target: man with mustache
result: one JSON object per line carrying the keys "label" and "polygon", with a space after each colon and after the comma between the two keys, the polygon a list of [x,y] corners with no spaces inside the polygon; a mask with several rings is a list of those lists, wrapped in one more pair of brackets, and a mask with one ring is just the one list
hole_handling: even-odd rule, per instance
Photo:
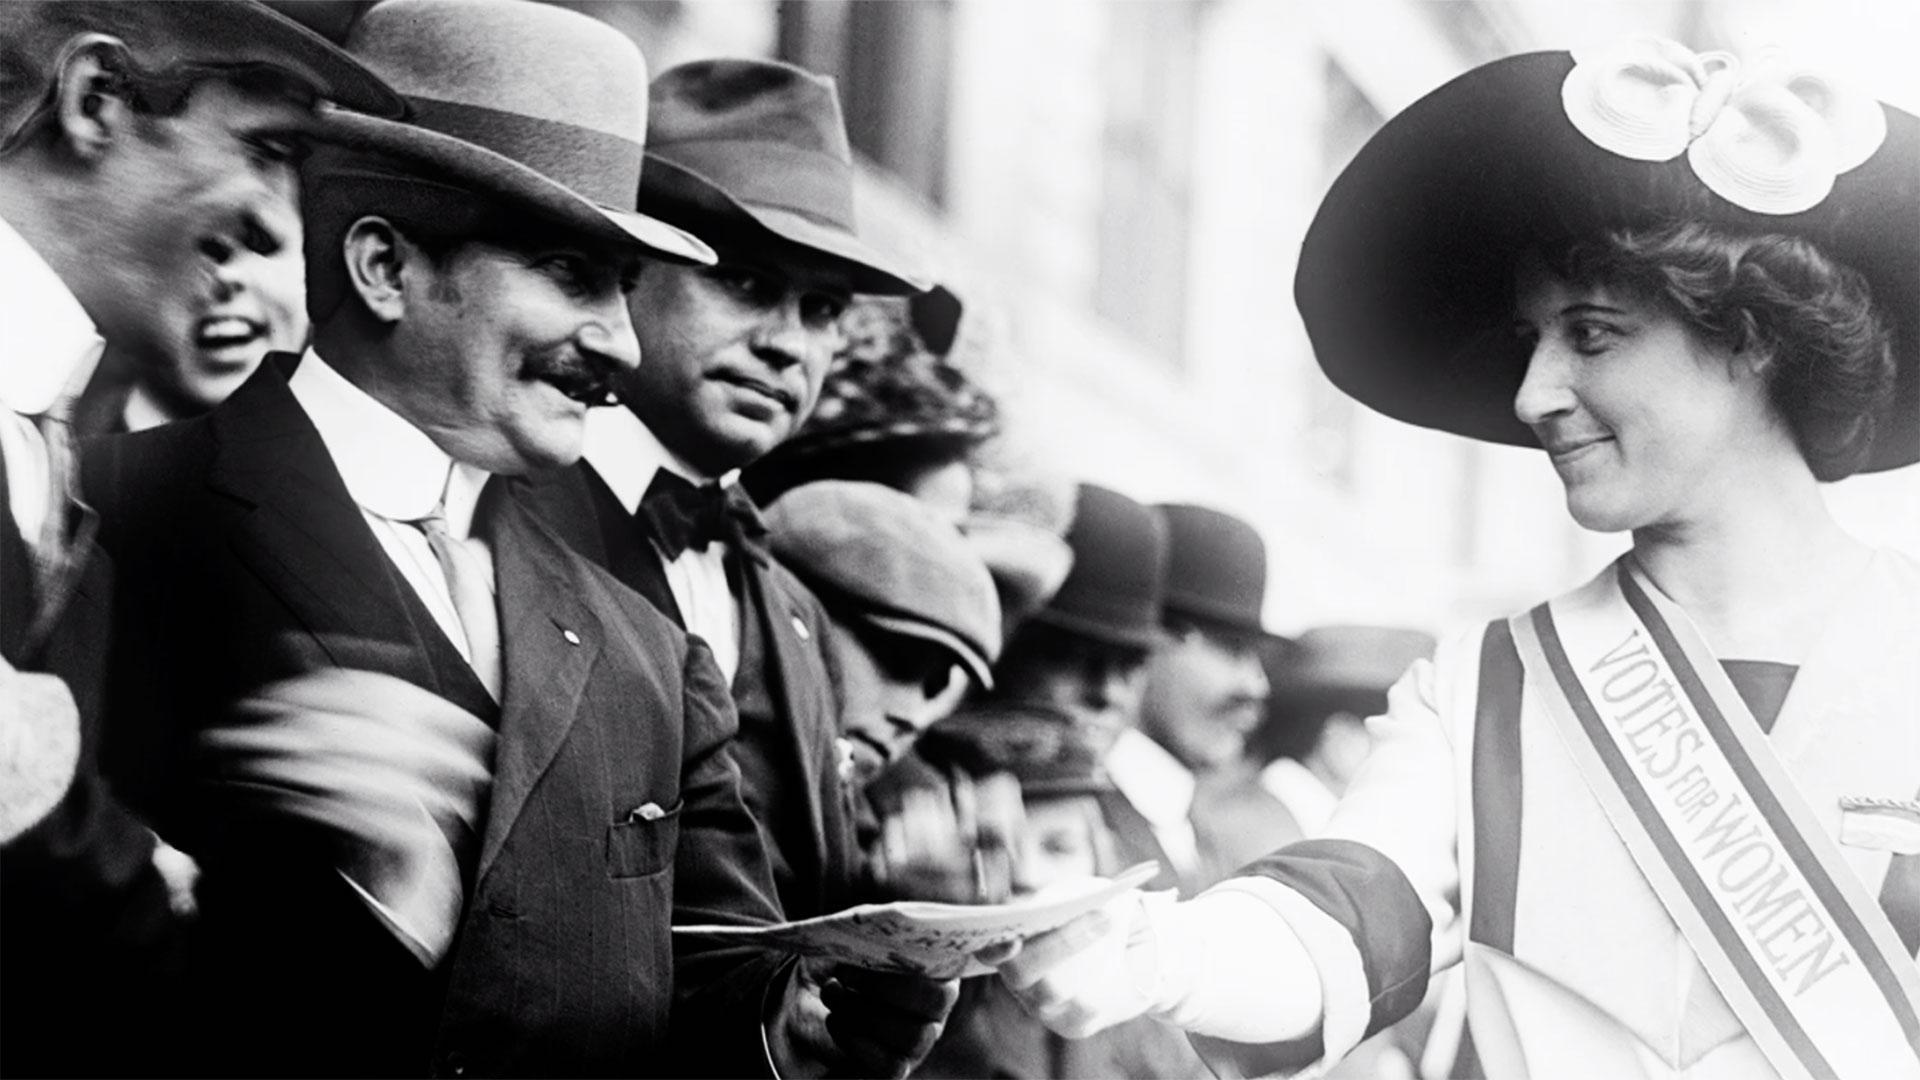
{"label": "man with mustache", "polygon": [[735,474],[791,436],[809,415],[842,337],[837,321],[853,292],[902,294],[922,287],[861,240],[852,214],[855,173],[833,82],[784,63],[715,59],[682,65],[660,75],[651,87],[650,143],[639,196],[656,214],[713,242],[721,261],[709,268],[650,260],[642,267],[630,302],[644,362],[619,380],[625,408],[596,412],[589,423],[585,460],[576,471],[548,479],[539,491],[542,513],[559,532],[711,647],[741,712],[738,756],[745,797],[767,841],[783,906],[794,919],[840,909],[853,900],[859,872],[846,790],[838,778],[840,722],[827,617],[812,593],[768,555],[765,524]]}
{"label": "man with mustache", "polygon": [[75,398],[106,348],[138,348],[170,332],[164,315],[210,264],[203,243],[227,243],[257,222],[295,215],[294,153],[320,99],[397,116],[402,104],[386,86],[328,43],[257,3],[19,3],[0,4],[0,403],[0,697],[0,1019],[0,1068],[13,1075],[144,1072],[138,1052],[155,1031],[188,933],[192,902],[192,864],[155,836],[101,776],[103,695],[113,573],[94,540],[95,514],[77,497],[72,434]]}
{"label": "man with mustache", "polygon": [[1247,825],[1244,814],[1283,813],[1260,789],[1245,751],[1247,738],[1259,724],[1269,688],[1259,652],[1269,637],[1260,617],[1266,582],[1266,551],[1259,535],[1248,522],[1211,508],[1176,503],[1155,508],[1166,523],[1169,540],[1168,587],[1160,621],[1166,635],[1147,663],[1138,727],[1124,734],[1107,757],[1107,768],[1120,792],[1147,820],[1163,848],[1192,854],[1193,861],[1182,868],[1185,884],[1198,888],[1232,871],[1233,833]]}
{"label": "man with mustache", "polygon": [[[847,984],[805,1003],[826,1034],[795,1049],[796,987],[786,957],[673,943],[669,923],[766,922],[782,917],[727,748],[737,722],[709,650],[576,554],[507,493],[515,477],[578,459],[586,414],[640,358],[625,301],[642,254],[675,265],[711,262],[712,251],[687,233],[632,209],[646,139],[644,59],[630,40],[587,15],[519,0],[390,0],[368,11],[349,37],[348,50],[408,98],[411,124],[336,113],[307,167],[306,256],[315,343],[303,356],[277,355],[211,414],[115,441],[87,471],[108,546],[126,570],[114,656],[122,770],[137,798],[202,863],[203,957],[184,988],[183,1054],[159,1065],[203,1075],[628,1074],[896,1074],[926,1048],[952,998],[943,986],[881,1002]],[[139,765],[156,759],[182,766],[157,778]]]}

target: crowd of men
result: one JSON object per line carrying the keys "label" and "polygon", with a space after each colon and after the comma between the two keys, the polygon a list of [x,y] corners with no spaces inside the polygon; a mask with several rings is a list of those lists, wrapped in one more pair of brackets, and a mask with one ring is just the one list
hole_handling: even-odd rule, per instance
{"label": "crowd of men", "polygon": [[383,0],[331,38],[254,1],[75,3],[0,4],[0,450],[6,508],[0,552],[0,1068],[11,1074],[238,1074],[1209,1075],[1184,1037],[1147,1019],[1071,1044],[1037,1026],[991,979],[960,985],[672,937],[671,925],[796,920],[883,898],[993,901],[1153,859],[1164,886],[1190,893],[1318,826],[1367,747],[1363,719],[1430,640],[1410,631],[1334,626],[1286,640],[1265,627],[1266,550],[1247,522],[1199,505],[1150,506],[1091,483],[1046,512],[974,489],[974,456],[999,430],[994,401],[948,361],[960,303],[864,240],[853,213],[853,159],[832,81],[780,62],[716,58],[649,75],[634,43],[592,17],[526,0]]}

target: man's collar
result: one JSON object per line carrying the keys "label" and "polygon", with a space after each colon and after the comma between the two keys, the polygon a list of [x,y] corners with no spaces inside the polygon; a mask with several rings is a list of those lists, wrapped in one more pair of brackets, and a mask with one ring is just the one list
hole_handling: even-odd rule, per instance
{"label": "man's collar", "polygon": [[0,218],[0,326],[5,326],[6,348],[0,352],[0,402],[16,413],[31,415],[49,411],[57,402],[73,400],[91,377],[106,344],[79,301],[43,257],[11,226]]}
{"label": "man's collar", "polygon": [[1189,820],[1196,787],[1195,777],[1181,762],[1150,737],[1136,729],[1129,728],[1120,735],[1108,753],[1104,763],[1111,780],[1132,805],[1156,828],[1175,827]]}
{"label": "man's collar", "polygon": [[144,382],[136,381],[130,389],[121,411],[121,418],[127,432],[138,432],[169,423],[175,419],[147,389]]}
{"label": "man's collar", "polygon": [[455,462],[420,429],[338,373],[310,348],[289,380],[289,388],[318,431],[355,502],[365,510],[395,521],[414,521],[430,515],[443,501],[448,528],[454,536],[464,538],[470,530],[474,509],[489,474],[479,468]]}
{"label": "man's collar", "polygon": [[[631,410],[622,405],[589,410],[586,421],[584,458],[628,513],[636,512],[656,473],[662,469],[698,485],[712,479],[669,450]],[[737,482],[739,470],[732,470],[718,479],[723,487]]]}

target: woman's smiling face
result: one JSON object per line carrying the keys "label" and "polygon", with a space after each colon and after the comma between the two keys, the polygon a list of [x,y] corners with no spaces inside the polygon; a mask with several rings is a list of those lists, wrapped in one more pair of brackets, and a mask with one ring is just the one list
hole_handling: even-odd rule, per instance
{"label": "woman's smiling face", "polygon": [[1531,259],[1518,276],[1515,331],[1529,347],[1530,361],[1513,406],[1517,417],[1533,429],[1566,488],[1569,511],[1580,525],[1608,533],[1683,522],[1719,497],[1740,466],[1739,458],[1766,432],[1783,424],[1768,401],[1764,376],[1732,348],[1705,340],[1665,304],[1633,291],[1566,281]]}

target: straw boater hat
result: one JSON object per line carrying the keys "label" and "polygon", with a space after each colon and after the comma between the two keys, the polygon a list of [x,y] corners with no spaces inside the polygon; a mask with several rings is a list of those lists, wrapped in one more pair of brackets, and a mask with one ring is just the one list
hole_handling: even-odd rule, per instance
{"label": "straw boater hat", "polygon": [[712,249],[685,231],[633,209],[646,149],[648,85],[645,61],[636,45],[615,29],[586,15],[530,0],[384,0],[359,19],[347,41],[348,52],[398,90],[411,110],[408,123],[336,111],[327,117],[322,134],[331,142],[395,159],[412,169],[525,210],[582,233],[614,242],[636,242],[661,255],[685,262],[713,263]]}
{"label": "straw boater hat", "polygon": [[1354,398],[1396,419],[1492,442],[1535,447],[1537,438],[1511,411],[1527,359],[1512,331],[1512,267],[1528,247],[1614,228],[1686,219],[1803,237],[1864,275],[1895,339],[1896,387],[1864,469],[1881,471],[1920,459],[1920,120],[1822,77],[1775,62],[1744,66],[1728,54],[1695,55],[1670,42],[1642,38],[1592,53],[1534,52],[1486,64],[1438,88],[1386,123],[1333,184],[1306,236],[1296,276],[1295,295],[1320,364],[1334,383]]}
{"label": "straw boater hat", "polygon": [[902,294],[922,291],[927,285],[870,246],[859,234],[854,207],[855,176],[852,155],[833,80],[788,64],[750,59],[718,59],[682,64],[661,74],[653,84],[649,123],[650,139],[640,202],[682,227],[724,236],[745,227],[750,236],[772,235],[846,265],[858,293]]}

